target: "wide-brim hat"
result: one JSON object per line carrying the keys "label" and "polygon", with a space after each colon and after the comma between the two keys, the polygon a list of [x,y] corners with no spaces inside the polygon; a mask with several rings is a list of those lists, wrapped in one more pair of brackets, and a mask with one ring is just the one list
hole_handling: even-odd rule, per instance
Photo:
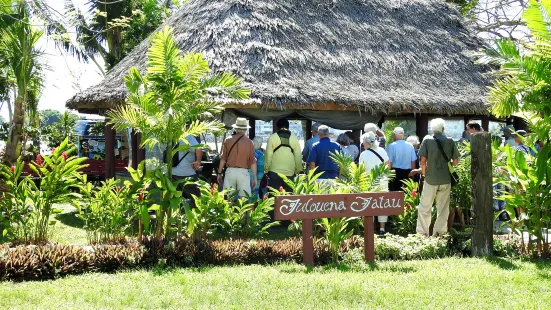
{"label": "wide-brim hat", "polygon": [[245,118],[237,118],[235,124],[234,124],[231,126],[235,129],[249,129],[250,127],[248,124],[248,120]]}

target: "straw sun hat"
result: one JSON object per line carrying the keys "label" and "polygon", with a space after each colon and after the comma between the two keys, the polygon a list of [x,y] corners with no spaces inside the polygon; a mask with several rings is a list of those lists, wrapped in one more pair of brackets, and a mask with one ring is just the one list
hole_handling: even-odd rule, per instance
{"label": "straw sun hat", "polygon": [[234,124],[231,126],[235,129],[249,129],[250,127],[248,124],[248,120],[245,118],[237,118],[235,124]]}

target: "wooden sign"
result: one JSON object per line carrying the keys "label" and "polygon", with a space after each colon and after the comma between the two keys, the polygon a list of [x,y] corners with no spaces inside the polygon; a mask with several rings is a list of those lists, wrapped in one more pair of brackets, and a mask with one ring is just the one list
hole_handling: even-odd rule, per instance
{"label": "wooden sign", "polygon": [[304,259],[305,264],[313,264],[313,219],[322,218],[349,217],[364,217],[364,247],[365,259],[369,261],[374,261],[374,228],[373,217],[384,215],[396,215],[403,214],[404,210],[404,192],[385,192],[383,193],[334,194],[314,195],[284,195],[275,197],[275,220],[302,220],[303,228],[302,234]]}

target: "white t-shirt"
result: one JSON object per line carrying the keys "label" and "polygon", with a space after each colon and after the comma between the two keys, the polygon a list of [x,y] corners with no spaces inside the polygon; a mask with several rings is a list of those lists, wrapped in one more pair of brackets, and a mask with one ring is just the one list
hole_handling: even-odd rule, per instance
{"label": "white t-shirt", "polygon": [[[359,160],[359,164],[363,163],[365,165],[367,174],[368,172],[369,174],[371,170],[382,163],[380,159],[372,152],[368,150],[364,150],[360,155]],[[383,148],[379,147],[378,149],[374,150],[376,152],[382,157],[385,163],[390,160],[386,152]],[[388,191],[388,182],[384,180],[380,183],[383,191]]]}
{"label": "white t-shirt", "polygon": [[[174,167],[172,173],[176,176],[180,176],[184,177],[196,175],[195,169],[194,171],[192,164],[195,160],[195,148],[192,148],[187,151],[179,152],[179,158],[182,158],[182,156],[185,156],[177,167]],[[187,136],[186,139],[190,146],[194,146],[198,144],[198,141],[192,136]],[[181,140],[179,145],[185,145]]]}

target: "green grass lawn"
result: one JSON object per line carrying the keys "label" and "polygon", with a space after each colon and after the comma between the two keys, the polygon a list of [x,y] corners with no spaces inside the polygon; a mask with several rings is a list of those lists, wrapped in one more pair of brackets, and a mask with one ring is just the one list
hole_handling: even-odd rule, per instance
{"label": "green grass lawn", "polygon": [[328,266],[311,269],[295,264],[287,264],[272,266],[244,266],[121,272],[114,274],[92,274],[69,277],[53,281],[0,284],[0,308],[58,308],[62,307],[79,308],[219,308],[223,309],[302,308],[359,308],[419,309],[424,308],[467,308],[546,309],[551,303],[551,262],[527,262],[492,259],[450,258],[430,261],[380,262],[373,265],[343,266]]}
{"label": "green grass lawn", "polygon": [[[311,269],[297,264],[284,264],[272,266],[240,266],[142,270],[121,272],[114,274],[95,273],[78,276],[71,276],[53,281],[14,283],[0,283],[0,309],[11,308],[218,308],[226,309],[299,308],[387,308],[391,309],[450,308],[473,308],[540,309],[549,308],[551,301],[551,262],[538,262],[498,259],[449,258],[440,260],[420,261],[382,261],[372,264],[328,266]],[[69,206],[62,206],[63,213],[52,216],[57,222],[54,228],[52,241],[64,244],[86,244],[86,234],[82,227],[83,223],[75,215],[76,210]],[[273,239],[285,238],[289,233],[280,227],[273,231]]]}

